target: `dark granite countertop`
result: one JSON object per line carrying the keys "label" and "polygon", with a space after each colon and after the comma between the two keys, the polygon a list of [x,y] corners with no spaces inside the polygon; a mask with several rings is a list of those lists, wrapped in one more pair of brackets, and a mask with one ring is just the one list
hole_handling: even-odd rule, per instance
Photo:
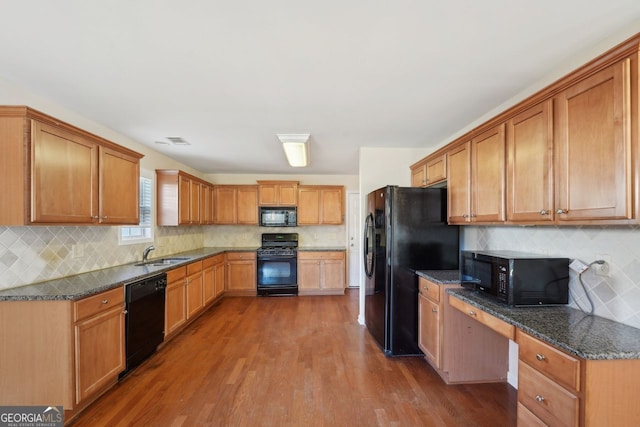
{"label": "dark granite countertop", "polygon": [[189,251],[164,256],[159,258],[179,257],[187,259],[171,264],[137,266],[133,263],[80,274],[76,275],[0,291],[0,301],[41,300],[76,300],[117,287],[125,283],[134,281],[176,268],[194,261],[226,252],[239,251],[255,251],[257,247],[206,247]]}
{"label": "dark granite countertop", "polygon": [[549,344],[581,358],[595,360],[620,359],[640,359],[640,329],[597,316],[587,314],[579,310],[566,306],[522,307],[511,307],[479,292],[466,289],[447,289],[449,294],[515,326],[535,337]]}
{"label": "dark granite countertop", "polygon": [[426,279],[432,282],[440,284],[460,284],[459,275],[459,270],[415,270],[417,275]]}

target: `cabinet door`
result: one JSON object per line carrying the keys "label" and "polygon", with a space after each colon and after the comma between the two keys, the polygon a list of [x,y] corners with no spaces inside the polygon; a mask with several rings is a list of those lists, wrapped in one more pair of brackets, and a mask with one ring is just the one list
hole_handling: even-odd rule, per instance
{"label": "cabinet door", "polygon": [[555,137],[556,157],[556,199],[557,221],[601,219],[632,219],[632,182],[631,159],[630,59],[625,59],[576,84],[555,97],[556,133]]}
{"label": "cabinet door", "polygon": [[213,208],[211,186],[203,184],[201,184],[201,188],[200,201],[201,201],[200,208],[200,224],[213,224],[213,215],[212,206]]}
{"label": "cabinet door", "polygon": [[433,363],[436,368],[440,368],[440,312],[439,305],[433,302],[420,293],[419,298],[419,346],[425,354],[425,356]]}
{"label": "cabinet door", "polygon": [[190,200],[191,190],[191,179],[182,175],[178,175],[178,187],[179,185],[178,193],[179,199],[178,206],[178,210],[179,216],[178,221],[179,225],[185,225],[190,224],[191,220],[190,214],[191,204]]}
{"label": "cabinet door", "polygon": [[237,194],[236,189],[232,187],[221,186],[215,188],[215,224],[236,224]]}
{"label": "cabinet door", "polygon": [[165,302],[165,337],[169,335],[183,325],[187,321],[186,308],[186,288],[185,279],[184,277],[174,282],[169,282],[166,289]]}
{"label": "cabinet door", "polygon": [[201,271],[187,277],[186,294],[187,300],[186,299],[187,319],[189,319],[199,312],[203,307],[203,276]]}
{"label": "cabinet door", "polygon": [[447,170],[446,165],[446,153],[441,155],[427,161],[425,168],[425,173],[426,185],[429,186],[433,185],[437,183],[445,181],[447,176],[446,173]]}
{"label": "cabinet door", "polygon": [[243,186],[238,188],[237,193],[237,224],[245,224],[258,225],[258,193],[257,186]]}
{"label": "cabinet door", "polygon": [[426,180],[426,164],[422,164],[411,169],[411,187],[425,187],[427,183]]}
{"label": "cabinet door", "polygon": [[214,267],[215,292],[215,297],[217,297],[224,293],[225,288],[226,274],[225,275],[226,270],[225,263],[221,262]]}
{"label": "cabinet door", "polygon": [[124,311],[122,306],[101,313],[97,315],[76,323],[75,329],[76,349],[76,403],[80,402],[91,395],[109,382],[114,380],[125,367]]}
{"label": "cabinet door", "polygon": [[316,188],[304,187],[299,187],[298,198],[297,221],[299,225],[315,225],[320,224],[320,190]]}
{"label": "cabinet door", "polygon": [[76,135],[32,120],[32,154],[31,223],[79,223],[90,224],[97,214],[98,194],[97,180],[98,174],[98,146]]}
{"label": "cabinet door", "polygon": [[284,184],[285,183],[277,185],[278,199],[278,204],[282,206],[297,206],[298,185],[296,183]]}
{"label": "cabinet door", "polygon": [[345,261],[343,260],[323,260],[322,276],[321,287],[325,289],[345,289]]}
{"label": "cabinet door", "polygon": [[139,162],[138,158],[127,155],[116,150],[100,146],[99,153],[99,208],[98,219],[100,223],[109,224],[129,224],[136,225],[140,223],[139,212]]}
{"label": "cabinet door", "polygon": [[504,123],[472,139],[471,144],[471,222],[493,222],[505,220],[505,142]]}
{"label": "cabinet door", "polygon": [[278,200],[277,199],[276,188],[276,184],[259,184],[259,205],[264,206],[273,206],[277,205]]}
{"label": "cabinet door", "polygon": [[190,180],[189,193],[189,224],[201,224],[201,198],[202,184],[193,180]]}
{"label": "cabinet door", "polygon": [[471,158],[470,151],[470,141],[456,147],[449,151],[447,157],[448,167],[447,167],[448,222],[452,224],[462,224],[470,222],[470,180],[471,176],[470,171],[470,164]]}
{"label": "cabinet door", "polygon": [[206,305],[210,303],[216,297],[215,278],[215,266],[204,268],[202,273],[203,291],[203,304]]}
{"label": "cabinet door", "polygon": [[507,182],[507,220],[515,222],[521,221],[525,222],[552,221],[554,217],[552,166],[552,143],[553,139],[552,120],[552,101],[547,101],[529,109],[508,121],[507,126],[507,161],[508,165]]}
{"label": "cabinet door", "polygon": [[298,259],[298,285],[300,289],[320,289],[321,285],[321,261],[317,259],[308,259],[302,260]]}
{"label": "cabinet door", "polygon": [[235,260],[227,262],[227,275],[228,279],[227,282],[229,290],[245,290],[243,291],[251,290],[256,291],[257,287],[256,276],[256,261],[255,260]]}
{"label": "cabinet door", "polygon": [[321,203],[320,224],[334,224],[338,225],[343,223],[343,193],[342,188],[329,188],[321,190]]}

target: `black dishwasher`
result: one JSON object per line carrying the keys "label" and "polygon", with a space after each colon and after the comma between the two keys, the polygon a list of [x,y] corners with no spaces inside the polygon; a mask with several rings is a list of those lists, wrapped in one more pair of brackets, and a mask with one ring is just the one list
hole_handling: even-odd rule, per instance
{"label": "black dishwasher", "polygon": [[122,378],[156,351],[158,345],[164,340],[165,295],[167,282],[166,272],[142,280],[125,284],[126,317],[125,324],[126,331],[125,335],[126,363],[126,368],[118,377]]}

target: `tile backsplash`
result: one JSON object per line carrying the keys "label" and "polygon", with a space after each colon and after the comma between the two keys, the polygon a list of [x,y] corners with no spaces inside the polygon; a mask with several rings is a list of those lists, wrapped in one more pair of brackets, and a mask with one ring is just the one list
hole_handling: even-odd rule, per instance
{"label": "tile backsplash", "polygon": [[[508,250],[529,252],[578,259],[587,264],[605,256],[611,257],[611,277],[595,276],[593,267],[587,270],[581,276],[595,306],[594,314],[640,328],[640,227],[636,226],[617,227],[611,226],[568,227],[542,226],[520,227],[504,227],[463,227],[463,249]],[[576,274],[570,270],[570,305],[589,312],[590,306]]]}
{"label": "tile backsplash", "polygon": [[[0,290],[111,267],[141,260],[143,249],[152,243],[125,245],[118,245],[119,227],[81,226],[47,226],[12,227],[0,226]],[[248,226],[190,226],[188,227],[156,227],[153,245],[157,248],[149,256],[154,258],[208,246],[225,247],[260,247],[262,232],[297,232],[300,236],[300,245],[311,247],[345,247],[345,226],[308,226],[289,229]]]}

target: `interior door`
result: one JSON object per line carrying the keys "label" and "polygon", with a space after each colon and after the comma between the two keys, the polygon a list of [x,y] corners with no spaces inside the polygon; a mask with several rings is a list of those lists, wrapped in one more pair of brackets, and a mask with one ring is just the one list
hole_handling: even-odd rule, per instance
{"label": "interior door", "polygon": [[349,192],[347,200],[348,204],[347,212],[348,214],[348,234],[349,238],[348,245],[348,278],[347,287],[359,287],[361,280],[361,260],[360,255],[363,249],[361,244],[361,240],[359,236],[360,228],[360,193],[356,192]]}

